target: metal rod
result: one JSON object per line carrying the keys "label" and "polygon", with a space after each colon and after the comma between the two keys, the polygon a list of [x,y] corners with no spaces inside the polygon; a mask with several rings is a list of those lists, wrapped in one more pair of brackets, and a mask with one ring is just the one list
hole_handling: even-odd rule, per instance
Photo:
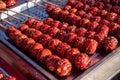
{"label": "metal rod", "polygon": [[4,25],[0,24],[0,30],[5,31],[6,29],[6,27]]}
{"label": "metal rod", "polygon": [[[29,18],[34,18],[34,17],[27,15],[28,14],[19,13],[15,11],[8,9],[6,10],[19,14],[23,16],[25,16]],[[39,20],[41,19],[35,18],[37,20]]]}
{"label": "metal rod", "polygon": [[8,15],[8,16],[12,17],[21,21],[23,21],[23,20],[15,16],[10,15],[7,13],[0,11],[1,12],[4,14]]}

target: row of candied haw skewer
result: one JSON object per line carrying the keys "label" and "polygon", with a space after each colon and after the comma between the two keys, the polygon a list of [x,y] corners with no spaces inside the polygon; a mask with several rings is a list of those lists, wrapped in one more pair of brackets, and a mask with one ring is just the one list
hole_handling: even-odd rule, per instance
{"label": "row of candied haw skewer", "polygon": [[[107,2],[109,3],[104,3],[105,0],[101,1],[90,0],[86,0],[88,1],[87,3],[85,0],[81,1],[73,0],[68,0],[64,8],[64,9],[68,9],[66,10],[73,8],[79,10],[83,10],[87,11],[92,7],[97,7],[99,9],[104,9],[110,12],[111,11],[117,13],[119,13],[120,8],[117,4],[118,4],[118,2],[118,0],[116,0],[112,1],[114,0],[108,0],[112,2],[111,3]],[[117,3],[115,4],[114,5],[115,2],[116,1]],[[120,4],[120,1],[119,2]]]}
{"label": "row of candied haw skewer", "polygon": [[[35,29],[39,30],[44,33],[44,32],[50,35],[51,37],[56,38],[64,42],[65,42],[70,45],[74,47],[77,47],[79,50],[89,54],[94,54],[97,48],[98,48],[98,44],[100,46],[104,43],[105,39],[108,35],[109,28],[107,26],[103,26],[98,29],[97,32],[91,31],[86,32],[88,31],[84,28],[81,28],[77,29],[75,33],[71,32],[66,33],[65,31],[61,31],[56,27],[51,27],[49,26],[49,28],[45,26],[42,26],[38,24],[37,23],[37,21],[35,22],[35,19],[31,18],[27,20],[26,23],[28,26],[29,24],[29,27],[35,28]],[[50,18],[46,18],[48,19],[44,20],[44,23],[50,25],[48,24],[53,20]],[[91,47],[89,49],[87,45],[89,44],[90,45],[91,43]],[[106,51],[112,51],[113,49],[106,50],[105,48]],[[115,37],[116,42],[115,43],[117,46],[117,40]],[[89,39],[86,43],[86,38],[87,40],[89,37]],[[34,22],[36,23],[38,25],[35,25]],[[31,24],[32,24],[34,25],[31,26]],[[70,29],[70,27],[67,28]],[[49,19],[50,21],[47,20]],[[40,22],[39,20],[38,23]],[[85,47],[83,46],[86,45]],[[42,23],[43,25],[43,22]],[[114,45],[114,42],[113,43]],[[115,46],[114,47],[115,49]]]}
{"label": "row of candied haw skewer", "polygon": [[[50,27],[50,25],[48,29],[48,27],[45,27],[47,26],[43,24],[43,26],[39,25],[39,28],[34,27],[33,25],[32,26],[28,26],[34,28],[35,28],[39,30],[45,34],[49,34],[50,35],[49,38],[51,36],[53,38],[57,38],[64,42],[65,42],[71,46],[73,46],[75,42],[78,42],[76,41],[78,40],[74,41],[76,37],[77,38],[77,35],[74,33],[67,33],[63,31],[59,31],[61,30],[56,27]],[[87,42],[86,38],[81,44],[85,45],[89,42],[91,42],[88,44],[91,44],[91,49],[87,47],[86,45],[84,48],[84,49],[83,48],[82,46],[81,49],[79,46],[80,52],[81,50],[85,50],[83,51],[86,53],[90,54],[94,54],[98,46],[98,42],[97,41],[93,39],[89,39]],[[34,23],[35,22],[31,23],[31,19],[29,19],[25,22],[29,25],[32,24],[34,24]],[[28,34],[27,32],[26,34]],[[88,50],[90,49],[90,51]],[[93,44],[95,45],[92,45]],[[75,46],[76,48],[76,45]],[[92,47],[93,46],[95,47]]]}
{"label": "row of candied haw skewer", "polygon": [[13,27],[8,27],[10,28],[6,29],[6,33],[8,36],[11,41],[12,39],[12,43],[13,41],[18,47],[23,49],[25,51],[29,53],[28,56],[29,54],[32,58],[36,59],[39,63],[41,63],[45,64],[47,68],[51,71],[55,71],[59,76],[64,76],[69,75],[67,74],[71,71],[72,67],[72,66],[68,59],[62,59],[56,55],[52,55],[52,53],[49,49],[45,48],[43,48],[42,44],[38,43],[37,43],[33,40],[35,39],[29,38],[25,35],[21,33],[22,32],[18,30]]}
{"label": "row of candied haw skewer", "polygon": [[[69,45],[65,44],[59,45],[57,44],[61,43],[60,42],[59,40],[54,40],[52,41],[50,36],[48,35],[44,36],[46,35],[40,37],[38,42],[39,42],[45,46],[46,46],[54,52],[54,50],[59,56],[68,58],[70,61],[74,59],[72,59],[66,56],[63,56],[67,53],[62,52],[68,49],[69,47]],[[96,49],[98,44],[95,40],[91,39],[87,39],[84,37],[76,37],[74,43],[74,44],[78,49],[83,48],[85,49],[83,50],[87,53],[92,54],[94,53]],[[110,51],[114,50],[116,47],[118,42],[116,38],[112,37],[107,37],[105,41],[104,42],[104,49],[109,52]],[[28,23],[29,27],[31,27],[36,28],[32,26],[34,25],[35,27],[34,23],[35,19],[28,19],[26,22],[27,25]],[[27,28],[25,34],[29,34],[34,32],[36,31],[32,31],[33,29],[31,28],[31,32],[27,31]],[[71,36],[71,32],[69,36],[73,38],[70,38],[71,41],[74,37],[72,34]],[[39,25],[36,26],[38,30],[40,28],[43,28]],[[53,45],[52,46],[49,44],[54,44],[58,45],[58,47],[56,48],[57,47]],[[101,30],[102,32],[100,33],[103,33],[102,29],[106,28],[104,26]],[[26,27],[23,26],[19,28],[21,28],[22,29]],[[68,37],[66,41],[69,41]],[[57,35],[55,35],[59,37],[61,36]],[[48,32],[50,31],[46,31],[44,32]],[[40,27],[38,28],[37,26],[38,26]],[[63,34],[62,37],[64,36]],[[33,25],[31,25],[32,23]],[[52,31],[54,31],[53,29]],[[56,32],[55,34],[57,34]],[[55,48],[57,49],[55,50]],[[28,29],[28,26],[27,27]]]}
{"label": "row of candied haw skewer", "polygon": [[[77,48],[72,48],[67,44],[64,42],[62,42],[58,39],[54,39],[47,34],[41,34],[43,33],[37,30],[32,28],[28,28],[28,26],[24,24],[20,26],[19,29],[23,33],[28,36],[36,40],[36,42],[38,42],[42,44],[44,46],[48,48],[54,53],[61,57],[62,58],[66,58],[79,69],[83,69],[86,68],[86,67],[88,64],[90,60],[89,56],[88,55],[84,53],[85,54],[81,53],[80,52]],[[83,56],[78,56],[81,55]],[[82,60],[79,60],[80,59]],[[82,61],[84,62],[81,62]]]}
{"label": "row of candied haw skewer", "polygon": [[[85,36],[86,38],[90,38],[94,36],[96,34],[100,34],[101,32],[104,36],[105,34],[105,38],[108,34],[111,35],[116,35],[117,33],[118,28],[120,28],[120,25],[116,23],[113,22],[108,25],[107,24],[106,20],[104,24],[104,21],[102,26],[101,24],[99,27],[97,27],[95,31],[90,31],[92,30],[97,26],[96,23],[97,22],[94,22],[88,25],[90,25],[88,28],[90,29],[87,31],[88,30],[83,27],[84,28],[77,28],[77,27],[73,25],[71,27],[68,23],[64,22],[61,22],[57,20],[53,20],[52,18],[45,18],[47,19],[43,20],[43,23],[49,25],[53,27],[56,27],[60,29],[61,30],[63,30],[67,32],[67,33],[72,32],[77,34],[77,36]],[[37,26],[39,25],[35,25],[38,23],[36,21],[36,24],[33,24],[33,26]]]}
{"label": "row of candied haw skewer", "polygon": [[[97,26],[104,25],[105,21],[107,21],[107,23],[114,22],[119,24],[120,22],[118,17],[117,19],[117,14],[113,12],[108,13],[106,10],[99,10],[97,9],[98,14],[96,14],[95,16],[91,13],[94,13],[95,15],[96,10],[94,12],[94,8],[92,9],[91,10],[89,13],[85,13],[83,10],[76,13],[77,14],[73,13],[72,13],[67,10],[63,10],[59,7],[55,7],[54,5],[49,5],[46,9],[46,10],[49,15],[55,19],[58,19],[63,22],[64,21],[69,23],[70,24],[76,25],[76,26],[80,27],[84,27],[88,28],[89,31],[89,27],[92,27],[93,25]],[[92,26],[90,25],[91,23],[92,25]],[[95,23],[97,24],[92,24]]]}

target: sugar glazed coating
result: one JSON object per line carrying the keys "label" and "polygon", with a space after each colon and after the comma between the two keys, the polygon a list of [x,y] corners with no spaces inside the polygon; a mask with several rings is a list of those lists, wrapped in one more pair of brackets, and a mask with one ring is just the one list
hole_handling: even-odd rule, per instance
{"label": "sugar glazed coating", "polygon": [[75,57],[74,63],[77,68],[82,70],[83,68],[84,70],[90,61],[90,59],[88,55],[84,53],[82,53],[78,55]]}
{"label": "sugar glazed coating", "polygon": [[118,41],[115,37],[111,36],[112,37],[107,37],[104,43],[104,47],[103,45],[105,51],[108,52],[112,51],[117,47]]}
{"label": "sugar glazed coating", "polygon": [[116,49],[118,44],[118,40],[116,39],[120,39],[120,17],[118,14],[120,11],[119,3],[119,1],[117,0],[68,0],[65,6],[62,8],[58,6],[54,5],[49,5],[46,7],[46,11],[50,17],[47,18],[43,20],[44,21],[40,20],[39,21],[34,18],[29,18],[25,23],[20,26],[18,30],[13,27],[8,28],[8,30],[6,30],[6,34],[8,35],[9,39],[14,41],[16,46],[17,46],[27,53],[30,57],[34,59],[40,64],[44,65],[50,72],[54,72],[59,76],[61,77],[68,76],[72,69],[72,65],[79,70],[84,70],[88,68],[91,60],[91,56],[95,56],[93,55],[96,54],[99,49],[103,49],[103,51],[108,52],[110,52]]}
{"label": "sugar glazed coating", "polygon": [[98,46],[98,42],[95,40],[91,39],[87,39],[84,44],[83,47],[84,47],[83,50],[84,52],[90,54],[94,54]]}
{"label": "sugar glazed coating", "polygon": [[61,59],[63,60],[59,60],[56,65],[55,72],[60,76],[66,76],[64,75],[68,74],[69,71],[71,71],[72,67],[71,63],[67,60],[69,59]]}

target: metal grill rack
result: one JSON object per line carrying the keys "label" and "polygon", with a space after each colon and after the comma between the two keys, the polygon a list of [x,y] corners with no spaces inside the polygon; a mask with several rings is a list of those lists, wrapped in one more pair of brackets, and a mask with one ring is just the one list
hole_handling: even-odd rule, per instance
{"label": "metal grill rack", "polygon": [[[24,21],[28,19],[29,17],[33,17],[38,20],[42,20],[48,17],[47,12],[46,14],[45,7],[49,4],[53,4],[57,6],[61,6],[61,7],[65,5],[66,0],[27,0],[27,1],[19,6],[17,6],[17,7],[13,9],[11,8],[12,9],[7,9],[4,11],[0,11],[1,12],[0,17],[1,17],[0,20],[0,25],[1,30],[5,30],[4,29],[12,25],[17,27],[24,23]],[[83,71],[78,71],[80,70],[73,69],[70,75],[66,77],[59,77],[53,73],[50,72],[41,66],[33,60],[31,59],[22,52],[19,50],[13,45],[9,42],[7,37],[4,33],[3,31],[0,31],[0,40],[9,47],[17,54],[24,59],[29,63],[36,69],[49,79],[53,80],[62,79],[60,80],[67,79],[69,80],[74,79],[82,79],[86,76],[84,75],[87,75],[97,67],[101,65],[102,62],[107,62],[107,60],[111,59],[112,56],[114,56],[120,52],[119,47],[114,51],[108,55],[104,56],[104,57],[98,54],[97,54],[93,56],[92,55],[93,60],[92,61],[96,60],[95,62],[91,62],[91,64],[96,63],[96,64],[91,67],[90,66],[92,65],[89,65],[87,70]],[[97,58],[97,59],[93,59],[95,58]]]}

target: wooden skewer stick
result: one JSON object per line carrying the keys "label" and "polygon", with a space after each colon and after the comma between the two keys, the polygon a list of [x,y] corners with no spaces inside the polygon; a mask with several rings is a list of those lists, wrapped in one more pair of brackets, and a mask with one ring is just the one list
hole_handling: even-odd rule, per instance
{"label": "wooden skewer stick", "polygon": [[6,27],[4,25],[0,24],[0,30],[5,31],[6,29]]}
{"label": "wooden skewer stick", "polygon": [[[29,18],[33,18],[35,17],[30,16],[26,14],[21,13],[8,9],[6,10],[16,13]],[[36,18],[35,18],[36,20],[40,20]]]}
{"label": "wooden skewer stick", "polygon": [[4,14],[5,14],[18,20],[23,21],[23,20],[15,16],[10,15],[7,13],[0,11],[1,12]]}
{"label": "wooden skewer stick", "polygon": [[41,0],[44,2],[48,4],[54,5],[61,8],[62,7],[58,5],[53,3],[46,0]]}
{"label": "wooden skewer stick", "polygon": [[7,23],[12,26],[17,26],[12,23],[6,20],[0,18],[1,21],[2,19],[2,21]]}

